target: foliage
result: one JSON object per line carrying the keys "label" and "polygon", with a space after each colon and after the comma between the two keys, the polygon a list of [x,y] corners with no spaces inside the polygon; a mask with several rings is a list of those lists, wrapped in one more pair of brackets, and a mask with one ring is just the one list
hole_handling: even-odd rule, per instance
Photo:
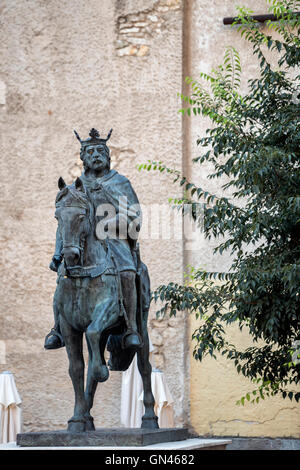
{"label": "foliage", "polygon": [[[240,403],[247,401],[257,402],[266,396],[278,394],[299,401],[300,395],[289,388],[300,383],[300,363],[292,360],[295,341],[300,339],[300,314],[299,291],[300,267],[300,100],[298,67],[300,60],[300,17],[291,13],[300,6],[300,1],[269,0],[269,11],[277,16],[277,21],[267,23],[267,31],[250,18],[252,12],[243,8],[238,8],[240,24],[235,26],[243,37],[252,47],[254,56],[258,59],[260,76],[248,81],[248,93],[240,93],[241,64],[238,52],[233,46],[226,49],[223,64],[209,74],[201,73],[199,81],[189,77],[185,80],[191,85],[191,96],[181,96],[185,106],[180,112],[188,115],[209,116],[213,125],[197,143],[203,152],[194,160],[194,164],[212,163],[214,170],[209,179],[227,177],[222,189],[231,191],[232,198],[219,197],[204,190],[162,162],[149,162],[139,167],[169,173],[184,190],[184,196],[173,201],[182,211],[185,203],[204,203],[204,232],[206,237],[221,239],[214,251],[221,254],[229,250],[232,256],[232,266],[228,273],[213,273],[191,268],[183,285],[172,283],[160,286],[153,294],[154,301],[160,299],[164,304],[158,314],[175,315],[177,311],[188,310],[202,321],[193,335],[195,342],[194,357],[201,361],[207,354],[216,357],[217,352],[233,361],[237,371],[257,384],[258,388],[241,399]],[[246,327],[253,339],[253,346],[241,351],[227,341],[226,327],[231,324],[237,324],[241,330]],[[276,67],[272,66],[267,59],[268,50],[277,58]]]}

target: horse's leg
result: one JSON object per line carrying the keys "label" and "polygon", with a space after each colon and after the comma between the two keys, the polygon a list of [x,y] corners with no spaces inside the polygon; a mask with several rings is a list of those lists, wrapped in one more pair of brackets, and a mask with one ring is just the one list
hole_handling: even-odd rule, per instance
{"label": "horse's leg", "polygon": [[137,279],[137,296],[138,300],[137,319],[137,323],[139,331],[142,336],[143,344],[142,348],[137,353],[137,360],[138,368],[142,378],[143,383],[144,395],[143,401],[145,409],[145,413],[142,419],[142,428],[147,428],[154,429],[158,428],[158,419],[154,412],[154,406],[155,402],[151,385],[151,377],[152,367],[149,358],[149,340],[147,328],[147,322],[151,295],[150,286],[150,280],[148,270],[145,264],[141,263],[140,279]]}
{"label": "horse's leg", "polygon": [[[85,416],[86,418],[86,431],[95,430],[94,422],[93,418],[90,413],[91,408],[93,407],[94,397],[97,387],[98,381],[94,379],[93,374],[92,362],[91,360],[92,352],[89,344],[87,340],[88,349],[89,353],[89,358],[87,378],[85,393],[87,408]],[[106,362],[105,361],[104,356],[104,351],[105,347],[109,334],[110,333],[103,332],[100,342],[100,355],[102,363]]]}
{"label": "horse's leg", "polygon": [[61,315],[61,327],[69,360],[69,374],[74,388],[75,398],[74,415],[68,422],[68,431],[73,432],[80,432],[85,430],[85,417],[86,405],[84,391],[84,362],[82,346],[82,341],[83,333],[75,330],[66,322]]}
{"label": "horse's leg", "polygon": [[154,429],[158,428],[158,419],[154,412],[154,406],[155,402],[154,397],[152,392],[151,381],[151,376],[152,368],[151,364],[149,360],[149,340],[147,330],[144,324],[145,330],[142,334],[143,340],[143,347],[137,351],[137,362],[139,371],[142,378],[143,384],[144,396],[143,401],[145,409],[145,413],[142,418],[142,428]]}
{"label": "horse's leg", "polygon": [[94,398],[96,391],[98,383],[93,377],[92,372],[91,360],[90,357],[91,353],[89,344],[87,343],[88,344],[89,356],[89,361],[87,377],[86,379],[85,396],[86,405],[87,407],[85,415],[86,421],[85,426],[85,430],[88,431],[95,431],[94,420],[90,413],[91,409],[93,408]]}
{"label": "horse's leg", "polygon": [[91,357],[92,352],[88,342],[87,340],[88,351],[89,353],[88,370],[86,384],[85,395],[86,405],[87,407],[85,415],[86,421],[85,431],[95,430],[94,422],[93,418],[90,413],[91,408],[93,407],[94,397],[96,390],[98,382],[94,379],[92,374]]}
{"label": "horse's leg", "polygon": [[106,329],[115,324],[118,320],[119,313],[115,303],[112,299],[107,299],[97,306],[93,314],[94,321],[92,321],[86,331],[86,337],[90,349],[91,375],[96,382],[103,382],[107,380],[109,376],[109,372],[104,359],[103,352],[103,347],[100,348],[101,335]]}

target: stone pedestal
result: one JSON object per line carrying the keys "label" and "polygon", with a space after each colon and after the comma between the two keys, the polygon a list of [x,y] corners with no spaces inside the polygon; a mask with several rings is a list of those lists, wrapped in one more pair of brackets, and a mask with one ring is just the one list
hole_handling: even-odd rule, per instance
{"label": "stone pedestal", "polygon": [[188,439],[192,437],[189,433],[187,429],[181,428],[152,429],[126,428],[121,428],[113,429],[110,428],[106,429],[98,429],[94,431],[90,431],[78,433],[72,433],[65,430],[38,432],[21,433],[17,435],[17,445],[21,447],[87,447],[91,446],[98,447],[109,446],[114,447],[137,446],[145,446],[162,443],[180,441]]}

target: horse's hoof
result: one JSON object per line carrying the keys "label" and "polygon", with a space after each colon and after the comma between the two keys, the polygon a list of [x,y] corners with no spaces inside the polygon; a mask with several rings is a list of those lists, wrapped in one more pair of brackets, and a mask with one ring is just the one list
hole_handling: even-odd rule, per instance
{"label": "horse's hoof", "polygon": [[159,428],[158,423],[158,417],[156,416],[152,417],[142,417],[142,423],[141,428],[150,429],[157,429]]}
{"label": "horse's hoof", "polygon": [[124,348],[127,349],[132,349],[136,351],[142,347],[142,343],[140,337],[137,333],[131,333],[127,335],[126,335],[124,339]]}
{"label": "horse's hoof", "polygon": [[79,432],[85,432],[86,422],[84,419],[77,419],[71,418],[68,422],[68,427],[67,431],[70,432],[74,433]]}
{"label": "horse's hoof", "polygon": [[101,365],[93,370],[93,378],[98,382],[105,382],[109,377],[109,371],[106,365]]}
{"label": "horse's hoof", "polygon": [[92,416],[88,416],[87,418],[86,416],[85,431],[95,431],[94,421]]}

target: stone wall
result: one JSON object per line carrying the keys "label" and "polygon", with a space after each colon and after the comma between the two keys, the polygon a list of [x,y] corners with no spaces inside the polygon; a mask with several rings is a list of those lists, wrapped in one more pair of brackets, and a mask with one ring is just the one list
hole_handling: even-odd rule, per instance
{"label": "stone wall", "polygon": [[[182,151],[182,123],[177,114],[177,92],[181,90],[182,11],[179,1],[111,1],[85,0],[13,1],[8,0],[1,5],[0,51],[1,56],[0,93],[1,151],[2,157],[1,242],[2,294],[0,325],[0,340],[6,351],[6,361],[1,362],[0,369],[13,372],[23,403],[24,431],[64,428],[73,411],[73,391],[68,374],[68,363],[65,350],[47,351],[43,349],[44,337],[53,325],[52,298],[55,289],[56,275],[48,269],[54,246],[56,226],[54,218],[54,202],[57,190],[57,180],[61,174],[69,184],[80,172],[79,146],[72,129],[86,138],[91,127],[95,127],[106,135],[110,128],[114,129],[110,142],[113,168],[130,178],[142,205],[166,202],[173,186],[168,178],[137,171],[137,165],[150,159],[167,158],[171,164],[181,167]],[[163,369],[176,403],[175,414],[176,426],[185,422],[184,357],[185,324],[183,320],[156,320],[153,306],[149,324],[157,365]],[[141,240],[142,259],[148,265],[153,288],[167,279],[182,280],[183,240],[146,239]],[[120,425],[120,400],[122,373],[113,372],[109,381],[98,386],[93,413],[97,426],[113,427]],[[124,35],[137,49],[137,53],[128,55],[118,42]],[[122,27],[127,23],[132,35]],[[144,37],[148,51],[141,46]]]}
{"label": "stone wall", "polygon": [[[235,15],[232,1],[176,0],[56,0],[7,0],[1,4],[0,52],[1,60],[0,83],[0,145],[2,157],[2,193],[0,203],[2,222],[0,232],[2,283],[2,296],[0,320],[0,371],[11,370],[23,400],[24,431],[64,428],[73,411],[73,392],[68,373],[68,363],[65,350],[47,351],[43,349],[44,337],[53,325],[52,301],[57,276],[48,269],[54,246],[56,223],[53,216],[58,177],[62,175],[69,184],[81,171],[78,142],[73,136],[73,128],[84,138],[93,126],[106,135],[110,127],[114,129],[110,142],[112,166],[130,179],[145,210],[158,205],[166,218],[168,198],[180,195],[167,175],[153,172],[138,172],[137,165],[148,160],[162,160],[209,190],[221,194],[219,181],[207,181],[208,167],[197,170],[190,160],[198,154],[196,141],[209,125],[208,120],[183,118],[177,112],[181,105],[176,93],[188,91],[183,81],[186,75],[196,76],[201,71],[208,72],[222,61],[225,45],[234,45],[241,52],[245,90],[247,77],[258,72],[250,49],[235,30],[222,24],[223,17]],[[237,376],[228,363],[209,361],[199,364],[190,358],[189,339],[194,323],[188,325],[184,314],[174,318],[156,318],[153,304],[149,321],[150,336],[155,349],[154,357],[157,366],[163,370],[175,402],[175,426],[190,425],[201,435],[259,435],[299,437],[299,405],[278,401],[250,409],[237,408],[234,404],[248,385]],[[142,258],[149,268],[153,288],[168,281],[182,282],[185,264],[189,263],[209,269],[228,269],[230,258],[212,256],[213,244],[199,237],[197,251],[182,240],[182,224],[173,214],[173,235],[170,239],[149,232],[145,223],[141,235]],[[98,386],[93,413],[97,426],[115,427],[120,425],[121,373],[113,372],[107,382]],[[245,0],[241,2],[261,14],[267,10],[263,0]],[[247,345],[248,336],[239,337],[232,331],[233,337]]]}
{"label": "stone wall", "polygon": [[117,53],[119,56],[123,56],[127,55],[141,57],[149,54],[151,50],[151,45],[152,39],[161,35],[162,30],[166,30],[168,27],[168,17],[174,11],[180,11],[181,7],[180,0],[159,0],[150,8],[125,15],[122,15],[117,18],[117,39],[115,44],[117,49]]}

